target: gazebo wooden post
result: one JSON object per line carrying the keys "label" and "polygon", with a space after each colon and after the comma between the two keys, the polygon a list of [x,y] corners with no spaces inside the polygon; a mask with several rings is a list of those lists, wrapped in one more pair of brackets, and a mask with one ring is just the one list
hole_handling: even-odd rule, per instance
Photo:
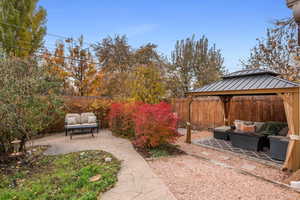
{"label": "gazebo wooden post", "polygon": [[191,105],[193,101],[193,97],[191,96],[189,96],[188,99],[188,109],[187,124],[186,122],[187,127],[186,142],[186,143],[191,144]]}
{"label": "gazebo wooden post", "polygon": [[299,89],[297,92],[280,94],[281,97],[283,98],[286,115],[289,128],[290,132],[290,141],[289,143],[285,162],[283,166],[283,169],[294,171],[298,170],[300,167],[300,123],[299,125],[300,119],[300,106]]}
{"label": "gazebo wooden post", "polygon": [[224,124],[225,126],[229,126],[230,124],[229,116],[230,108],[230,107],[232,96],[219,96],[220,100],[221,100],[224,113]]}

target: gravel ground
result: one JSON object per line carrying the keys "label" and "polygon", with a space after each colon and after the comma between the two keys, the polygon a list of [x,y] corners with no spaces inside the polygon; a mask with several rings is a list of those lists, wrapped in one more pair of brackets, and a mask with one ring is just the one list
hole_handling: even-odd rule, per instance
{"label": "gravel ground", "polygon": [[[233,169],[223,167],[204,160],[199,159],[189,155],[157,159],[149,162],[149,164],[157,175],[166,183],[171,191],[178,200],[198,200],[202,199],[207,200],[289,200],[295,200],[300,199],[300,194],[291,190],[262,180],[248,175],[242,174]],[[253,166],[255,166],[255,169],[249,169],[250,172],[259,176],[276,181],[281,181],[288,175],[275,168],[271,167],[241,158],[231,154],[217,151],[193,145],[184,144],[184,136],[178,142],[182,149],[191,154],[198,155],[205,158],[219,162],[234,168],[239,169],[246,164]],[[211,136],[211,133],[207,132],[195,133],[193,134],[193,138],[205,137]]]}
{"label": "gravel ground", "polygon": [[295,200],[300,199],[300,194],[292,191],[247,175],[240,174],[231,169],[224,168],[220,166],[217,166],[190,156],[177,156],[179,157],[165,158],[149,162],[150,165],[158,176],[161,177],[178,200],[201,200],[199,199],[208,200]]}
{"label": "gravel ground", "polygon": [[[255,161],[242,158],[234,154],[226,152],[217,151],[212,149],[199,146],[195,145],[190,145],[185,143],[185,136],[184,136],[179,139],[178,144],[180,145],[181,149],[190,154],[193,154],[210,159],[217,160],[222,162],[235,168],[242,169],[250,172],[258,176],[260,176],[273,181],[279,182],[283,182],[290,174],[284,172],[279,168],[266,165],[259,163]],[[201,132],[196,132],[192,135],[193,139],[196,139],[208,137],[212,137],[212,133],[208,131],[203,131]],[[248,170],[242,167],[246,165],[256,166],[254,170]],[[227,159],[222,159],[226,157]]]}

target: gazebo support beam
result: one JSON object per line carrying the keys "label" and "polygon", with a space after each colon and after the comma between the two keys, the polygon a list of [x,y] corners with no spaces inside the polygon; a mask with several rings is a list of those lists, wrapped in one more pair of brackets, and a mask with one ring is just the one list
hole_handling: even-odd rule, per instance
{"label": "gazebo support beam", "polygon": [[191,105],[193,101],[193,97],[191,96],[189,96],[188,99],[188,113],[186,126],[187,126],[186,142],[186,143],[191,144]]}
{"label": "gazebo support beam", "polygon": [[290,137],[290,141],[289,143],[285,162],[283,166],[283,169],[288,170],[295,171],[299,169],[300,167],[300,142],[299,138],[300,130],[300,123],[299,125],[300,117],[300,102],[299,93],[285,93],[283,94],[279,94],[282,98],[284,102],[284,105],[288,124],[290,132],[289,137]]}
{"label": "gazebo support beam", "polygon": [[230,115],[230,107],[232,96],[219,96],[220,100],[221,100],[224,113],[224,124],[225,126],[229,126],[230,124],[229,113]]}

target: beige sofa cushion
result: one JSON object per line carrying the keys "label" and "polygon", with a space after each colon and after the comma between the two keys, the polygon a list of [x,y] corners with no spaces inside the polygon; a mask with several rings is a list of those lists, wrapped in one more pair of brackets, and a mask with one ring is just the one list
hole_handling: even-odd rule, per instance
{"label": "beige sofa cushion", "polygon": [[96,117],[94,113],[89,112],[87,113],[82,113],[80,116],[82,125],[84,123],[89,123],[89,116]]}
{"label": "beige sofa cushion", "polygon": [[74,117],[68,117],[67,120],[67,124],[69,125],[73,125],[77,124],[76,118]]}
{"label": "beige sofa cushion", "polygon": [[74,124],[79,124],[81,123],[80,114],[72,113],[68,113],[67,115],[66,113],[65,122],[69,125],[71,124],[69,123]]}
{"label": "beige sofa cushion", "polygon": [[94,123],[96,123],[96,116],[88,116],[88,122],[89,124]]}

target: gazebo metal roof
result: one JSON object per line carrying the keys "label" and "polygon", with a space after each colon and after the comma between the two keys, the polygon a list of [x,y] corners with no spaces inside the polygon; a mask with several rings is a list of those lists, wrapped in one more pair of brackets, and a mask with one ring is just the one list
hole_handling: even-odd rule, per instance
{"label": "gazebo metal roof", "polygon": [[260,93],[270,94],[272,93],[276,94],[282,89],[286,90],[287,89],[291,89],[299,87],[300,85],[296,83],[277,77],[278,74],[274,72],[261,69],[256,69],[252,70],[245,70],[234,72],[223,77],[223,79],[204,86],[200,88],[193,91],[189,92],[189,94],[194,94],[196,93],[200,95],[202,94],[209,95],[209,94],[214,95],[230,94],[230,93],[234,92],[234,94],[238,94],[239,92],[244,94],[249,93],[249,94],[253,91]]}

